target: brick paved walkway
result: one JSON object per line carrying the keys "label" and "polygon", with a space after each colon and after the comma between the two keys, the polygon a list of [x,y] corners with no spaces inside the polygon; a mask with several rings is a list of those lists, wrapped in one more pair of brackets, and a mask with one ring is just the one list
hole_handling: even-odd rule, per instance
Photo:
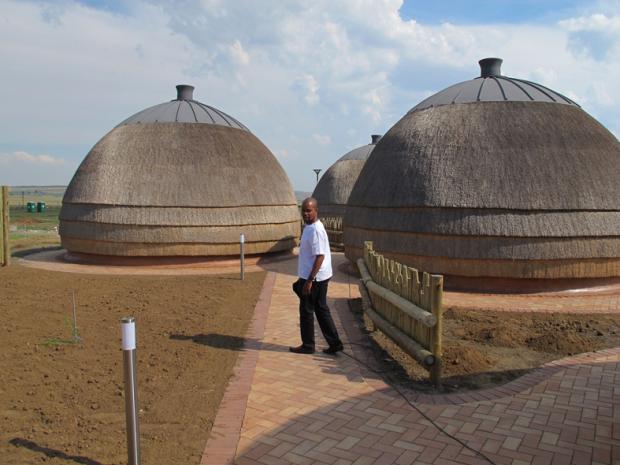
{"label": "brick paved walkway", "polygon": [[[271,266],[246,343],[220,408],[200,465],[254,465],[315,464],[319,465],[410,464],[483,464],[488,462],[432,426],[393,389],[363,369],[348,356],[300,355],[288,353],[288,346],[299,344],[297,302],[289,287],[294,279],[294,260]],[[473,393],[432,396],[408,392],[407,396],[418,408],[448,432],[475,449],[481,451],[495,464],[620,464],[620,391],[619,348],[556,361],[502,387]],[[349,315],[346,298],[357,295],[355,280],[339,273],[330,285],[330,304],[348,353],[352,353],[352,343],[360,338]],[[343,257],[334,256],[336,263]]]}

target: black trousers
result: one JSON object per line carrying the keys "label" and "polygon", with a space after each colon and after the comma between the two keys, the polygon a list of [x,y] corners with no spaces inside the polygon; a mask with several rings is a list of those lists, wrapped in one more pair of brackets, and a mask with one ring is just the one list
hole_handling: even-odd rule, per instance
{"label": "black trousers", "polygon": [[342,344],[327,304],[327,294],[329,279],[320,282],[314,281],[309,295],[302,295],[301,291],[307,280],[300,279],[292,286],[300,299],[299,309],[301,338],[303,346],[314,349],[315,348],[314,329],[314,316],[315,314],[323,335],[326,341],[330,347],[335,347]]}

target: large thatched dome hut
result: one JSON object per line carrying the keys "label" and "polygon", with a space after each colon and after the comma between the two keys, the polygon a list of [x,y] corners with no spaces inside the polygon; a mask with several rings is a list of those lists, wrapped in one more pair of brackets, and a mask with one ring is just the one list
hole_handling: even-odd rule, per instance
{"label": "large thatched dome hut", "polygon": [[258,254],[292,249],[299,234],[299,217],[294,194],[290,181],[272,153],[241,123],[223,112],[194,100],[192,86],[179,85],[175,100],[151,107],[128,118],[103,137],[92,149],[79,167],[66,191],[60,216],[60,233],[63,247],[72,252],[119,256],[224,256],[238,253],[240,233],[245,234],[247,254]]}
{"label": "large thatched dome hut", "polygon": [[[413,108],[385,134],[368,159],[351,194],[344,222],[344,242],[347,256],[352,259],[359,258],[364,240],[372,240],[377,251],[420,269],[448,275],[447,283],[465,282],[474,287],[490,278],[499,278],[517,288],[527,279],[611,278],[620,276],[620,143],[610,132],[567,97],[533,82],[502,76],[500,71],[501,59],[489,58],[480,61],[481,77],[454,85],[428,98]],[[559,282],[542,281],[553,286]]]}
{"label": "large thatched dome hut", "polygon": [[317,200],[322,217],[342,218],[344,215],[349,196],[366,160],[376,145],[381,136],[379,135],[372,135],[370,144],[364,145],[351,150],[340,158],[332,165],[328,169],[321,178],[314,190],[312,196]]}

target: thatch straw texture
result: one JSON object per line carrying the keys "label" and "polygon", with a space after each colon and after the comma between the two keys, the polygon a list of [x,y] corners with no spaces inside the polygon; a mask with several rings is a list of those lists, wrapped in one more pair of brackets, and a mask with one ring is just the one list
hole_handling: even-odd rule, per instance
{"label": "thatch straw texture", "polygon": [[319,181],[312,195],[318,202],[319,210],[322,217],[326,216],[338,218],[343,218],[345,213],[346,207],[350,194],[366,160],[376,145],[371,143],[367,145],[359,147],[349,152],[335,162],[323,175]]}
{"label": "thatch straw texture", "polygon": [[352,259],[360,258],[364,240],[372,240],[378,252],[423,270],[450,275],[516,278],[583,278],[620,276],[620,145],[615,137],[594,119],[576,106],[541,102],[514,102],[506,101],[446,105],[408,113],[386,134],[368,159],[351,194],[344,224],[344,240],[347,256]]}
{"label": "thatch straw texture", "polygon": [[119,125],[96,144],[78,169],[66,192],[60,216],[60,232],[63,246],[71,251],[93,254],[133,256],[155,255],[230,255],[239,253],[239,235],[244,232],[246,240],[246,253],[263,253],[292,249],[299,234],[299,215],[290,181],[271,152],[250,132],[221,125],[186,123],[151,123]]}

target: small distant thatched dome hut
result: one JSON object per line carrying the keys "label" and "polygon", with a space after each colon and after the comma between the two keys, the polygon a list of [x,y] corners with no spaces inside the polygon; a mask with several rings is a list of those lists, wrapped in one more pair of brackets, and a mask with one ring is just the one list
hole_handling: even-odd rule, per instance
{"label": "small distant thatched dome hut", "polygon": [[372,135],[370,144],[364,145],[356,148],[347,153],[330,166],[321,178],[316,187],[312,195],[318,202],[321,217],[329,217],[340,218],[344,217],[346,206],[349,196],[366,160],[376,145],[381,136],[379,135]]}
{"label": "small distant thatched dome hut", "polygon": [[417,268],[456,277],[472,278],[467,285],[475,287],[488,278],[498,278],[518,288],[517,279],[607,278],[620,277],[620,143],[610,132],[567,97],[536,83],[502,76],[500,71],[501,59],[489,58],[480,61],[481,77],[452,86],[428,98],[413,108],[386,133],[366,162],[350,196],[344,223],[344,245],[349,259],[360,257],[364,240],[372,240],[376,250]]}
{"label": "small distant thatched dome hut", "polygon": [[243,124],[223,112],[194,100],[192,86],[179,85],[175,100],[151,107],[128,118],[103,137],[92,149],[79,167],[67,189],[60,214],[60,233],[63,247],[72,252],[118,256],[225,256],[239,253],[239,234],[245,233],[247,254],[258,254],[292,249],[299,234],[299,217],[294,194],[290,181],[274,156]]}

